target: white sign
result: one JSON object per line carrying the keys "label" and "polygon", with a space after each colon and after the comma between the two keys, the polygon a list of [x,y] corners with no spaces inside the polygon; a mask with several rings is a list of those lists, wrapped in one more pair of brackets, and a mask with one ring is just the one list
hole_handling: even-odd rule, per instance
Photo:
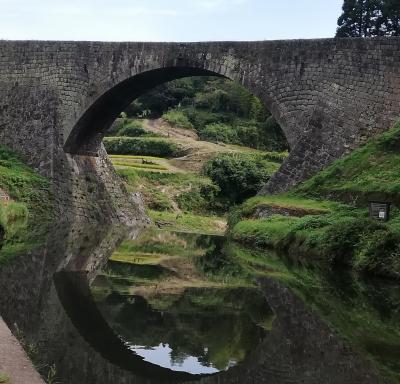
{"label": "white sign", "polygon": [[385,211],[380,211],[379,214],[379,218],[381,219],[385,219],[386,217]]}

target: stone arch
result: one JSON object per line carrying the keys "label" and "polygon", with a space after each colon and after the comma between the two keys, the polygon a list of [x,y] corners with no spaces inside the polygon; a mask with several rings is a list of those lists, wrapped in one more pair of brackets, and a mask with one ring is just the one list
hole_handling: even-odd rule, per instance
{"label": "stone arch", "polygon": [[151,69],[125,79],[108,89],[93,101],[91,105],[82,113],[78,120],[74,125],[67,138],[64,147],[66,153],[96,156],[100,148],[101,142],[104,134],[121,112],[138,97],[157,86],[177,79],[194,76],[213,76],[228,79],[239,83],[260,99],[281,125],[282,129],[290,144],[289,138],[286,131],[282,126],[286,126],[286,121],[279,105],[273,98],[260,91],[257,87],[251,84],[245,84],[240,78],[244,75],[239,72],[234,72],[227,75],[225,71],[217,71],[188,65],[182,66],[180,62],[178,66],[162,67],[155,69]]}

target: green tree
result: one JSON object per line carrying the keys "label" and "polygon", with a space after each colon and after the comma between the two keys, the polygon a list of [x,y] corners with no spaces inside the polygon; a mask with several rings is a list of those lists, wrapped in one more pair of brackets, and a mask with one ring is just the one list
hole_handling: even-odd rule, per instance
{"label": "green tree", "polygon": [[220,189],[220,197],[227,199],[232,204],[243,202],[247,198],[256,194],[269,179],[271,174],[275,172],[278,166],[267,161],[262,155],[254,154],[224,153],[208,161],[205,165],[203,171]]}
{"label": "green tree", "polygon": [[383,9],[384,7],[383,0],[344,0],[342,15],[338,18],[338,27],[336,37],[361,37],[378,36],[384,34],[384,30]]}
{"label": "green tree", "polygon": [[380,28],[385,31],[385,35],[392,36],[400,36],[400,4],[399,0],[383,0],[383,8],[381,22],[382,27]]}
{"label": "green tree", "polygon": [[359,37],[382,36],[400,36],[400,0],[345,0],[343,6],[343,12],[338,21],[337,37]]}

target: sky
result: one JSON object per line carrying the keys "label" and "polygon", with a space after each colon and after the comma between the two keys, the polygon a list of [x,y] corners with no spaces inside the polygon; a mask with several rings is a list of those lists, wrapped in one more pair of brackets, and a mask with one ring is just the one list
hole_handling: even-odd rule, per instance
{"label": "sky", "polygon": [[334,37],[337,20],[341,12],[342,0],[122,0],[0,0],[0,39],[19,40],[80,40],[103,41],[231,41],[317,38]]}

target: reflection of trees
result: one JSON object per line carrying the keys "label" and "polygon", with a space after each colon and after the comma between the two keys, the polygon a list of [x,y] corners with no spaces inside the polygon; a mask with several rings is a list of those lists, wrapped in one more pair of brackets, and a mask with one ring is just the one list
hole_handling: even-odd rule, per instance
{"label": "reflection of trees", "polygon": [[[253,289],[188,289],[177,300],[173,301],[166,295],[167,309],[163,311],[156,310],[142,297],[134,295],[134,300],[128,296],[119,295],[119,301],[113,293],[112,300],[107,300],[100,304],[103,313],[113,328],[126,340],[134,344],[155,347],[161,343],[170,345],[171,350],[171,361],[175,364],[182,363],[187,356],[196,356],[203,365],[208,366],[212,365],[221,370],[226,368],[230,361],[241,361],[250,350],[263,338],[265,331],[258,324],[266,322],[271,315],[271,311],[260,293]],[[162,300],[163,295],[156,300]]]}
{"label": "reflection of trees", "polygon": [[197,267],[205,274],[209,276],[224,277],[238,277],[244,280],[250,278],[242,267],[231,255],[229,243],[227,243],[225,238],[214,238],[212,244],[210,244],[208,249],[202,257],[197,259],[196,262]]}

